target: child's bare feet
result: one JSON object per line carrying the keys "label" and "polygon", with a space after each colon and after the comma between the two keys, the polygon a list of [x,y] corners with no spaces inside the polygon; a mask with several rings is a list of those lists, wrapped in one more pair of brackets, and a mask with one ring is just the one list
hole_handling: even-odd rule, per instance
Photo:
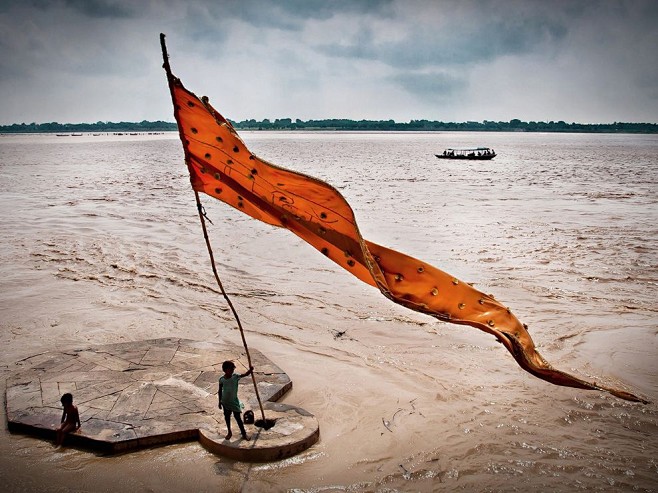
{"label": "child's bare feet", "polygon": [[232,435],[232,433],[233,432],[229,431],[225,438],[227,440],[231,439]]}
{"label": "child's bare feet", "polygon": [[245,432],[244,434],[242,434],[243,439],[247,441],[250,441],[251,439],[250,435],[249,437]]}

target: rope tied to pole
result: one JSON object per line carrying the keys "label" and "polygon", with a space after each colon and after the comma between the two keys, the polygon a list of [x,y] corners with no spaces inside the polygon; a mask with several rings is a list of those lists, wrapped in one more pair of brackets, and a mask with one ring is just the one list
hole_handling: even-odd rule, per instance
{"label": "rope tied to pole", "polygon": [[201,203],[197,203],[197,208],[200,214],[212,225],[214,225],[210,218],[208,216],[205,209]]}

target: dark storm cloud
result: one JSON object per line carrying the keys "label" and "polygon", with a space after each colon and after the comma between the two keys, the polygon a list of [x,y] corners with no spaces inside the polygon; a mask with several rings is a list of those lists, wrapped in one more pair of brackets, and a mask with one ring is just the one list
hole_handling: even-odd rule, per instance
{"label": "dark storm cloud", "polygon": [[2,13],[0,20],[0,69],[3,78],[16,77],[32,78],[39,74],[46,75],[48,70],[54,74],[61,72],[97,77],[112,74],[139,73],[144,70],[144,58],[141,50],[131,48],[129,40],[121,37],[121,29],[112,28],[107,18],[114,20],[118,14],[123,20],[127,11],[115,2],[94,1],[83,8],[78,8],[82,1],[51,2],[33,1],[29,2],[18,2]]}
{"label": "dark storm cloud", "polygon": [[183,16],[175,22],[175,29],[191,41],[190,49],[213,50],[221,50],[223,43],[229,35],[228,27],[230,20],[223,14],[222,9],[218,4],[215,6],[209,6],[205,4],[189,3],[184,8]]}
{"label": "dark storm cloud", "polygon": [[482,16],[468,21],[445,25],[438,29],[434,26],[428,25],[417,26],[402,39],[394,41],[377,41],[377,34],[371,30],[364,30],[347,43],[343,42],[317,46],[318,50],[325,54],[338,57],[366,59],[380,61],[397,68],[419,68],[432,66],[461,65],[490,60],[502,56],[529,53],[546,44],[559,42],[567,33],[568,27],[560,21],[535,17],[525,18],[517,18]]}
{"label": "dark storm cloud", "polygon": [[106,0],[65,0],[66,5],[73,9],[78,10],[86,15],[96,18],[115,18],[117,19],[135,17],[135,11],[133,7],[138,2],[128,3],[120,1]]}
{"label": "dark storm cloud", "polygon": [[[31,7],[46,11],[56,11],[62,9],[79,12],[91,18],[101,18],[118,19],[127,18],[135,16],[136,12],[135,6],[140,4],[137,2],[127,2],[124,0],[22,0],[24,1],[12,3],[21,3],[23,7]],[[2,3],[9,5],[11,0]]]}
{"label": "dark storm cloud", "polygon": [[[360,1],[348,0],[288,0],[272,1],[252,0],[227,0],[221,1],[206,0],[187,3],[187,16],[183,21],[191,33],[200,41],[204,39],[204,35],[214,36],[217,30],[235,20],[239,20],[249,27],[256,29],[277,29],[285,31],[299,32],[303,30],[310,19],[320,21],[330,19],[338,15],[350,15],[373,14],[385,16],[389,12],[388,8],[395,0],[364,0]],[[198,28],[192,24],[199,23],[203,26]]]}
{"label": "dark storm cloud", "polygon": [[388,78],[390,80],[404,88],[406,91],[423,99],[430,95],[431,99],[442,101],[455,97],[464,92],[468,85],[468,81],[461,77],[458,77],[443,73],[414,73],[402,72]]}
{"label": "dark storm cloud", "polygon": [[326,20],[338,15],[354,15],[367,14],[388,15],[390,12],[389,8],[394,0],[335,0],[331,1],[323,0],[283,0],[275,2],[264,2],[257,0],[234,0],[230,2],[235,9],[226,9],[232,10],[234,15],[249,24],[260,27],[265,26],[291,30],[301,30],[307,20]]}

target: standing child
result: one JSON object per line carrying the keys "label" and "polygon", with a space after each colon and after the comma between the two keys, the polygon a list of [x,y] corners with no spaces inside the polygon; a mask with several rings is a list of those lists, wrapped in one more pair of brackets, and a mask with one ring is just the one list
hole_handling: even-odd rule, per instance
{"label": "standing child", "polygon": [[60,400],[64,408],[61,420],[61,425],[57,430],[56,445],[58,446],[62,445],[66,434],[80,428],[81,426],[79,415],[77,407],[73,405],[73,397],[71,393],[65,393]]}
{"label": "standing child", "polygon": [[249,375],[254,371],[252,366],[246,373],[241,375],[234,372],[235,368],[235,364],[231,361],[225,361],[222,365],[222,370],[224,371],[224,375],[220,377],[219,382],[218,398],[219,402],[218,405],[219,409],[223,409],[228,432],[225,438],[228,440],[232,437],[231,424],[231,413],[232,413],[245,440],[250,440],[250,438],[246,433],[241,417],[241,405],[238,399],[238,384],[240,379]]}

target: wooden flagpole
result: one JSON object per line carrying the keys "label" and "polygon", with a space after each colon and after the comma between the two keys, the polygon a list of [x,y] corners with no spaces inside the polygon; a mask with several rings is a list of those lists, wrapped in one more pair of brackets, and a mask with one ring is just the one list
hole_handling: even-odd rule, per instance
{"label": "wooden flagpole", "polygon": [[[216,266],[212,249],[207,231],[203,210],[198,191],[194,190],[198,213],[210,259],[214,276],[224,298],[229,306],[238,326],[243,344],[246,354],[249,367],[252,367],[251,357],[239,316],[225,290],[219,276]],[[164,63],[163,66],[166,72],[175,115],[178,123],[177,111],[174,96],[173,83],[173,77],[169,63],[168,55],[165,42],[165,35],[161,32],[160,39]],[[254,373],[252,371],[252,380],[256,396],[259,405],[264,427],[267,422],[258,389]],[[187,147],[184,144],[185,141],[179,124],[179,133],[183,146],[186,164],[189,166],[189,155]]]}

